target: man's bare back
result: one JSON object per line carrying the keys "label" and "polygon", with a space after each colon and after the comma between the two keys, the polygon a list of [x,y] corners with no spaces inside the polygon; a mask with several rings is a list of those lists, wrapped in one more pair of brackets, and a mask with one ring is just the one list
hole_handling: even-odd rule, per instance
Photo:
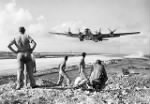
{"label": "man's bare back", "polygon": [[[36,46],[36,42],[28,35],[25,33],[25,29],[24,27],[20,27],[19,30],[20,34],[17,35],[19,36],[17,36],[9,43],[8,48],[13,52],[17,54],[18,69],[17,72],[17,85],[16,89],[20,89],[23,86],[24,82],[23,84],[23,80],[24,64],[26,67],[26,69],[28,76],[29,74],[30,84],[33,89],[36,85],[35,86],[35,81],[33,75],[32,59],[31,54],[33,50],[34,50]],[[16,46],[17,50],[16,50],[11,46],[14,45]],[[32,45],[34,46],[30,47],[30,43],[34,44]]]}
{"label": "man's bare back", "polygon": [[93,87],[93,88],[98,89],[100,89],[105,86],[105,83],[108,79],[106,71],[104,65],[102,65],[100,60],[97,60],[95,64],[93,65],[90,76],[90,85],[94,86]]}

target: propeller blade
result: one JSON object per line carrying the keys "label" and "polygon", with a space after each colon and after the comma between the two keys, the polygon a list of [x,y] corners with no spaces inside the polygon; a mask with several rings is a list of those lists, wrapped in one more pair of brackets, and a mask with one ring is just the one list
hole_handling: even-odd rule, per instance
{"label": "propeller blade", "polygon": [[70,26],[68,29],[68,32],[71,32]]}
{"label": "propeller blade", "polygon": [[96,29],[95,34],[98,34],[98,31]]}
{"label": "propeller blade", "polygon": [[99,33],[101,33],[101,28],[99,28]]}
{"label": "propeller blade", "polygon": [[103,34],[101,32],[101,28],[99,28],[99,30],[98,34]]}
{"label": "propeller blade", "polygon": [[117,29],[112,30],[108,28],[109,31],[111,32],[115,32]]}
{"label": "propeller blade", "polygon": [[110,34],[114,34],[112,33],[116,32],[117,29],[112,30],[108,28],[108,29],[110,32]]}
{"label": "propeller blade", "polygon": [[117,29],[115,29],[111,32],[116,32]]}
{"label": "propeller blade", "polygon": [[109,32],[111,32],[113,31],[109,28],[108,27]]}
{"label": "propeller blade", "polygon": [[79,34],[80,32],[80,27],[78,30]]}

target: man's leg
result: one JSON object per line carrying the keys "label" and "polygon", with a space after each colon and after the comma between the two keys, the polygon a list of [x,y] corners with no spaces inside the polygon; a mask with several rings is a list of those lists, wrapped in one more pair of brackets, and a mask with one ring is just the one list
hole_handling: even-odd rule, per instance
{"label": "man's leg", "polygon": [[36,73],[36,62],[35,58],[33,54],[31,54],[32,64],[33,62],[32,66],[33,64],[33,73]]}
{"label": "man's leg", "polygon": [[36,73],[36,61],[34,60],[32,60],[33,66],[33,73]]}
{"label": "man's leg", "polygon": [[26,63],[26,67],[27,73],[28,76],[30,81],[30,85],[31,87],[35,87],[36,86],[35,81],[33,74],[33,70],[32,67],[33,69],[32,62],[33,61],[30,61]]}
{"label": "man's leg", "polygon": [[93,85],[93,89],[94,88],[97,90],[101,90],[105,85],[105,83],[100,80],[94,80],[92,81]]}
{"label": "man's leg", "polygon": [[64,72],[63,76],[67,82],[68,87],[71,83],[71,80],[70,80],[68,75],[65,73]]}
{"label": "man's leg", "polygon": [[63,81],[64,77],[60,74],[59,75],[59,79],[58,77],[57,85],[61,85]]}
{"label": "man's leg", "polygon": [[81,80],[82,80],[80,76],[76,78],[74,82],[74,86],[75,88],[78,87],[79,84]]}
{"label": "man's leg", "polygon": [[25,67],[24,72],[24,87],[26,88],[27,87],[27,83],[29,78],[28,79],[27,69]]}
{"label": "man's leg", "polygon": [[19,60],[18,61],[18,67],[19,65],[17,72],[17,84],[16,89],[20,89],[23,85],[23,78],[24,74],[23,76],[24,67],[24,63]]}
{"label": "man's leg", "polygon": [[83,87],[81,88],[87,87],[87,80],[86,79],[82,79],[78,85],[78,87]]}

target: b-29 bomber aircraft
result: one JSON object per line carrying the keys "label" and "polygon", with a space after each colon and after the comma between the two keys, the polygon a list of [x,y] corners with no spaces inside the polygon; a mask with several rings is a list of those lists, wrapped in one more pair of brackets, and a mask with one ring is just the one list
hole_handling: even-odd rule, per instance
{"label": "b-29 bomber aircraft", "polygon": [[64,33],[50,32],[49,33],[51,34],[62,35],[75,38],[79,38],[80,41],[89,40],[93,40],[95,42],[106,40],[108,40],[108,38],[114,38],[122,36],[131,35],[135,34],[139,34],[141,32],[134,32],[120,33],[115,33],[116,31],[116,29],[114,30],[109,29],[110,33],[101,33],[101,31],[100,29],[97,33],[97,30],[95,34],[91,32],[92,31],[88,28],[85,29],[84,32],[81,32],[80,29],[78,33],[72,33],[69,27],[68,32]]}

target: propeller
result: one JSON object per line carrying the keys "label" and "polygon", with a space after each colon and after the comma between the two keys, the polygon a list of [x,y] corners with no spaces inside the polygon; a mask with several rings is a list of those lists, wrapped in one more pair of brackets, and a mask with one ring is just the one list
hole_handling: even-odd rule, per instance
{"label": "propeller", "polygon": [[68,30],[68,34],[72,34],[71,29],[69,26]]}
{"label": "propeller", "polygon": [[99,28],[99,32],[97,33],[101,34],[101,28]]}
{"label": "propeller", "polygon": [[80,28],[78,28],[78,33],[79,39],[80,41],[84,41],[84,35],[83,34],[80,30]]}
{"label": "propeller", "polygon": [[78,30],[78,34],[81,35],[83,33],[80,31],[80,27]]}
{"label": "propeller", "polygon": [[109,30],[111,35],[115,34],[113,33],[116,32],[117,29],[112,30],[108,28],[108,30]]}
{"label": "propeller", "polygon": [[68,29],[68,32],[71,32],[70,26]]}
{"label": "propeller", "polygon": [[100,33],[96,30],[95,33],[96,34]]}
{"label": "propeller", "polygon": [[78,28],[78,32],[80,33],[80,28]]}

